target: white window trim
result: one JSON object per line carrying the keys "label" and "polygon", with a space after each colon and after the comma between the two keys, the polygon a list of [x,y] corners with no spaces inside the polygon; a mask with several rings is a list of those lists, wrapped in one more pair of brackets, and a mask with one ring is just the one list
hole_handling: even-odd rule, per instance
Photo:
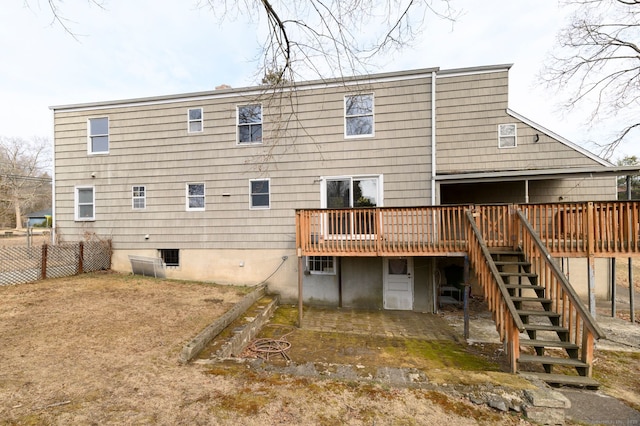
{"label": "white window trim", "polygon": [[[197,107],[195,108],[188,108],[187,113],[187,131],[189,134],[202,133],[204,130],[204,112],[202,107]],[[196,120],[192,120],[190,117],[190,111],[192,110],[200,110],[200,116],[201,118]],[[194,122],[199,122],[200,124],[200,130],[196,131],[191,131],[191,123],[196,123]]]}
{"label": "white window trim", "polygon": [[[249,202],[250,210],[267,210],[271,208],[271,183],[270,178],[263,178],[261,179],[250,179],[249,182]],[[260,181],[267,181],[269,190],[268,195],[269,202],[268,206],[253,206],[253,200],[252,196],[253,196],[251,185],[252,182],[257,182]]]}
{"label": "white window trim", "polygon": [[[376,207],[384,207],[383,196],[384,192],[383,187],[383,174],[378,175],[358,175],[336,176],[332,176],[320,177],[321,204],[321,208],[327,208],[327,199],[326,197],[327,181],[332,180],[338,180],[351,179],[351,186],[353,186],[353,180],[356,179],[378,178],[378,203]],[[353,198],[353,190],[351,195]]]}
{"label": "white window trim", "polygon": [[[259,145],[263,144],[264,136],[264,109],[262,103],[249,103],[243,104],[236,105],[236,146],[246,146]],[[240,142],[239,137],[240,139],[239,132],[241,124],[239,122],[239,118],[240,116],[239,111],[240,107],[251,106],[253,105],[260,105],[260,110],[261,120],[259,124],[263,127],[262,128],[262,136],[260,141]],[[248,124],[243,124],[241,125],[245,126]],[[250,123],[253,124],[257,124],[259,123]]]}
{"label": "white window trim", "polygon": [[[336,256],[307,256],[306,259],[306,270],[312,275],[336,275],[337,273],[336,268],[337,270],[337,261]],[[311,270],[310,265],[311,263],[309,259],[315,257],[330,257],[332,258],[333,270],[331,271],[317,271]]]}
{"label": "white window trim", "polygon": [[[205,211],[206,207],[206,184],[203,182],[190,182],[185,185],[186,207],[186,211]],[[202,185],[203,187],[203,207],[201,207],[193,208],[189,206],[190,195],[189,194],[189,185]]]}
{"label": "white window trim", "polygon": [[[109,116],[98,116],[92,117],[87,118],[87,155],[105,155],[109,154],[110,149],[111,145],[110,130],[110,120]],[[96,135],[91,134],[91,119],[99,119],[102,118],[107,118],[107,134],[94,134]],[[108,143],[108,147],[107,151],[93,152],[92,149],[92,138],[97,136],[107,136]]]}
{"label": "white window trim", "polygon": [[[95,190],[95,186],[87,185],[74,186],[74,221],[85,222],[95,221],[96,211],[96,205],[95,201],[96,197]],[[93,217],[80,217],[79,192],[82,189],[92,189],[92,195]]]}
{"label": "white window trim", "polygon": [[[142,210],[146,209],[146,204],[147,186],[145,185],[132,185],[131,193],[132,195],[132,209],[135,210]],[[134,188],[144,188],[144,195],[142,196],[135,196],[134,193]],[[135,200],[138,199],[143,199],[144,203],[144,207],[136,207],[135,204]]]}
{"label": "white window trim", "polygon": [[[501,149],[512,149],[517,147],[517,124],[515,123],[504,123],[498,125],[498,148]],[[510,137],[513,135],[502,135],[501,132],[502,126],[513,126],[514,128],[514,135],[513,133],[514,140],[514,145],[512,146],[502,146],[501,142],[503,137]]]}
{"label": "white window trim", "polygon": [[[343,102],[343,119],[344,135],[345,139],[366,138],[371,138],[375,136],[375,96],[373,92],[370,93],[354,94],[345,95]],[[369,94],[372,98],[372,110],[371,114],[372,120],[372,130],[371,134],[355,135],[347,135],[347,116],[346,112],[347,98],[355,96],[365,96]],[[350,117],[369,116],[368,115],[358,115],[348,116]]]}

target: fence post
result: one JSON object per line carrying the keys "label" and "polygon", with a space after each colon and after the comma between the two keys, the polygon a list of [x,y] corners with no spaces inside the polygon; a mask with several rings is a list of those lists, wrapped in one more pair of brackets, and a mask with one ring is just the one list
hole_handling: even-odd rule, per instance
{"label": "fence post", "polygon": [[41,274],[40,276],[42,280],[43,280],[47,278],[47,262],[48,250],[48,246],[46,243],[42,245],[41,254]]}
{"label": "fence post", "polygon": [[84,245],[82,241],[81,240],[78,244],[78,253],[79,251],[78,262],[77,275],[82,274],[84,271],[83,261],[84,253]]}

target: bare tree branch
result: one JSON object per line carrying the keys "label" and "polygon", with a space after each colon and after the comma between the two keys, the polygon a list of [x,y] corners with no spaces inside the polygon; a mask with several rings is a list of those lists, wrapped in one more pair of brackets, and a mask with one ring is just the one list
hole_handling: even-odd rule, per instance
{"label": "bare tree branch", "polygon": [[634,117],[631,122],[624,124],[613,139],[600,144],[602,157],[609,159],[620,144],[640,130],[640,121],[638,113],[640,109],[640,48],[638,43],[640,36],[640,0],[565,0],[563,4],[576,8],[569,25],[559,33],[556,53],[551,56],[540,77],[551,87],[568,92],[567,100],[564,106],[570,109],[580,105],[588,105],[591,110],[588,124],[593,125],[606,118],[627,116]]}

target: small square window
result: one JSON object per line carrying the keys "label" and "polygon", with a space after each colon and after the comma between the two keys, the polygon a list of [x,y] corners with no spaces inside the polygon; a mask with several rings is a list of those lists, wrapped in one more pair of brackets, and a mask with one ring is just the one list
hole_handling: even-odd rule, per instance
{"label": "small square window", "polygon": [[194,108],[188,110],[188,133],[195,133],[203,131],[203,112],[202,108]]}
{"label": "small square window", "polygon": [[351,95],[345,97],[345,137],[373,136],[374,132],[373,94],[366,94],[362,95]]}
{"label": "small square window", "polygon": [[132,186],[132,209],[146,209],[146,190],[145,186]]}
{"label": "small square window", "polygon": [[269,179],[264,179],[260,180],[250,180],[250,209],[266,209],[270,208],[270,183]]}
{"label": "small square window", "polygon": [[109,121],[107,117],[100,118],[92,118],[88,120],[88,133],[89,137],[88,146],[88,150],[89,154],[105,154],[109,152]]}
{"label": "small square window", "polygon": [[176,267],[180,266],[180,262],[179,249],[159,249],[158,251],[161,258],[167,267]]}
{"label": "small square window", "polygon": [[95,194],[94,187],[75,187],[75,221],[91,221],[95,220]]}
{"label": "small square window", "polygon": [[498,130],[499,148],[513,148],[517,146],[516,124],[502,124],[498,126]]}
{"label": "small square window", "polygon": [[238,128],[238,144],[243,144],[262,143],[262,105],[258,104],[254,105],[238,106],[237,110]]}
{"label": "small square window", "polygon": [[307,259],[307,268],[311,274],[326,275],[336,275],[335,260],[336,258],[332,256],[308,256]]}
{"label": "small square window", "polygon": [[193,184],[187,184],[187,210],[197,211],[200,210],[200,211],[205,210],[205,187],[204,183],[195,183]]}

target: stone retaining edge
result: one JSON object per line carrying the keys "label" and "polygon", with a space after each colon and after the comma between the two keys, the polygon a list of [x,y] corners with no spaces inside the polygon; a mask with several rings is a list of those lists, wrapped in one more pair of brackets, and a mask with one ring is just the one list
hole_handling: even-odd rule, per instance
{"label": "stone retaining edge", "polygon": [[238,356],[249,342],[251,342],[269,320],[273,314],[278,305],[278,300],[277,296],[274,296],[273,300],[268,303],[265,309],[262,310],[253,320],[242,327],[242,329],[235,333],[231,339],[222,346],[222,348],[217,351],[215,355],[218,358],[228,358],[234,356]]}
{"label": "stone retaining edge", "polygon": [[266,294],[266,286],[263,285],[256,288],[255,290],[248,294],[228,311],[218,318],[201,332],[187,344],[183,348],[179,357],[179,362],[185,364],[194,359],[204,348],[214,338],[241,315],[254,303]]}

